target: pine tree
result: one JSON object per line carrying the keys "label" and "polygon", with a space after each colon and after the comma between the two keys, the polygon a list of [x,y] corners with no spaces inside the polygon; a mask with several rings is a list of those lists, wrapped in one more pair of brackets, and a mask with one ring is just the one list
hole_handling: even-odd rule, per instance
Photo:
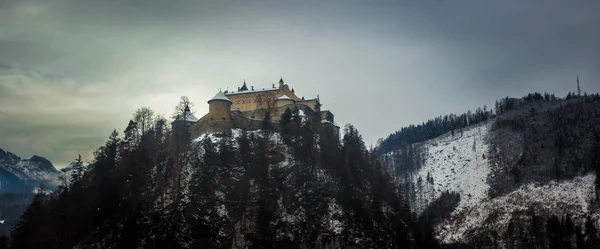
{"label": "pine tree", "polygon": [[578,224],[575,229],[576,241],[576,248],[584,248],[585,246],[585,242],[584,235],[580,226]]}
{"label": "pine tree", "polygon": [[3,236],[0,236],[0,249],[9,249],[9,240],[5,235],[1,235]]}
{"label": "pine tree", "polygon": [[594,224],[590,216],[586,216],[585,227],[585,232],[586,236],[585,243],[585,248],[598,248],[599,243],[598,230]]}
{"label": "pine tree", "polygon": [[[290,132],[290,124],[292,120],[292,112],[289,107],[287,107],[284,112],[281,116],[280,121],[280,125],[281,133],[285,140],[288,136]],[[286,142],[286,144],[288,143],[290,142]]]}
{"label": "pine tree", "polygon": [[45,214],[44,205],[47,199],[43,190],[35,194],[31,203],[25,211],[13,229],[11,235],[12,239],[11,248],[28,249],[40,248],[46,242],[48,238],[44,236],[41,229],[48,226],[48,224],[44,224],[45,220]]}
{"label": "pine tree", "polygon": [[128,150],[132,150],[137,143],[138,141],[138,134],[137,123],[132,120],[130,120],[125,130],[124,131],[125,137],[123,142],[124,144],[124,149],[130,151]]}
{"label": "pine tree", "polygon": [[71,186],[78,184],[83,177],[85,170],[81,156],[82,155],[78,155],[78,157],[74,163],[73,164],[73,169],[71,175]]}

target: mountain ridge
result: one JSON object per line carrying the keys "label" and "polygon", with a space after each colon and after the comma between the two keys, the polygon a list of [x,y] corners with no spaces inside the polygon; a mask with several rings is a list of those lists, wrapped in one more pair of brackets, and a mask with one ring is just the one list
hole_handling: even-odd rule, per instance
{"label": "mountain ridge", "polygon": [[54,187],[58,182],[58,177],[60,173],[49,160],[41,156],[35,155],[28,159],[23,159],[10,151],[0,148],[0,192],[13,192],[18,193],[31,191],[40,184],[46,184]]}
{"label": "mountain ridge", "polygon": [[[575,243],[574,238],[585,236],[590,239],[582,239],[576,243],[595,243],[598,236],[596,228],[600,226],[600,204],[597,197],[600,182],[596,178],[600,168],[600,128],[596,125],[600,120],[600,94],[579,96],[569,93],[566,98],[558,98],[553,95],[534,93],[520,98],[505,98],[497,102],[493,111],[476,114],[448,115],[437,118],[421,125],[405,127],[383,140],[381,157],[396,176],[400,186],[409,200],[411,210],[420,215],[420,220],[430,223],[434,228],[435,235],[442,243],[470,247],[497,247],[506,248],[507,244],[547,245],[568,242]],[[555,227],[543,227],[545,222],[566,229],[562,234],[557,234]],[[580,228],[585,224],[587,228],[589,233]],[[557,242],[561,235],[565,237]]]}

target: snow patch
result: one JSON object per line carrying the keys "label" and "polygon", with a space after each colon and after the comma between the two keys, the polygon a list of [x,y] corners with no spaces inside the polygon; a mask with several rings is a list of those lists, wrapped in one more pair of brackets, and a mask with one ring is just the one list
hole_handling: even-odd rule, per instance
{"label": "snow patch", "polygon": [[484,228],[493,229],[497,231],[504,231],[512,216],[518,213],[523,213],[533,206],[536,214],[547,216],[554,214],[558,216],[563,216],[567,213],[571,214],[574,221],[582,222],[590,212],[590,204],[595,198],[595,175],[594,173],[581,177],[577,177],[571,180],[558,182],[554,181],[546,185],[529,184],[501,197],[485,201],[477,205],[454,216],[449,220],[444,222],[437,227],[438,237],[442,242],[447,243],[462,241]]}
{"label": "snow patch", "polygon": [[424,160],[423,166],[419,170],[414,178],[414,182],[419,196],[418,205],[414,207],[415,211],[420,212],[432,202],[441,196],[442,192],[447,191],[460,193],[460,202],[455,212],[456,213],[470,208],[486,199],[489,188],[487,178],[490,172],[489,163],[486,156],[488,149],[487,139],[491,126],[491,122],[466,128],[462,131],[457,130],[416,145],[421,147]]}

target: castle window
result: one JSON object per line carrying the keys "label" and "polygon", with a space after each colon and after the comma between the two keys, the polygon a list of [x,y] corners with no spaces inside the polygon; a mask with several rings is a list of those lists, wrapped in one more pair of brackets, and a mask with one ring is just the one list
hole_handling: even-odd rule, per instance
{"label": "castle window", "polygon": [[211,120],[214,120],[214,117],[211,117]]}
{"label": "castle window", "polygon": [[226,118],[224,117],[221,118],[224,120],[226,120]]}
{"label": "castle window", "polygon": [[236,101],[236,104],[239,104],[239,101]]}

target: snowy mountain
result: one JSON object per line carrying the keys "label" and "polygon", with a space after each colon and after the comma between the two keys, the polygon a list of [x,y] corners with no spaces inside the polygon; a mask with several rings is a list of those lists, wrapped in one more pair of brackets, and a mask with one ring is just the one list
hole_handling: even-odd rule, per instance
{"label": "snowy mountain", "polygon": [[[372,159],[358,132],[351,126],[347,126],[341,144],[337,132],[324,130],[314,133],[308,125],[303,127],[298,123],[290,123],[290,129],[281,134],[266,130],[244,132],[236,129],[229,133],[214,133],[197,138],[183,137],[181,130],[165,133],[153,133],[162,126],[153,127],[140,139],[118,138],[115,132],[96,154],[94,166],[73,181],[68,190],[59,189],[52,196],[37,195],[24,217],[25,222],[15,226],[10,238],[17,243],[27,243],[32,240],[41,245],[65,241],[63,248],[216,248],[436,248],[436,242],[430,235],[421,232],[392,181]],[[46,236],[48,230],[60,230],[56,236]]]}
{"label": "snowy mountain", "polygon": [[592,205],[595,201],[594,174],[590,174],[570,180],[560,181],[553,181],[547,184],[529,184],[507,194],[492,199],[487,195],[490,188],[487,180],[491,173],[489,157],[489,140],[492,132],[491,128],[493,120],[486,123],[468,127],[461,131],[447,134],[415,145],[420,149],[423,163],[420,169],[414,173],[413,182],[414,198],[411,202],[411,208],[418,213],[440,197],[445,192],[459,193],[460,201],[447,219],[436,226],[436,234],[443,243],[454,243],[467,241],[483,230],[495,230],[501,233],[506,230],[511,218],[526,218],[528,210],[533,209],[535,213],[547,216],[554,215],[562,216],[568,213],[577,221],[583,222],[589,212],[598,213],[597,209]]}
{"label": "snowy mountain", "polygon": [[50,161],[42,157],[35,155],[29,159],[22,159],[11,152],[0,149],[0,192],[13,192],[17,193],[22,192],[30,192],[41,183],[51,186],[57,185],[56,184],[60,173],[53,165]]}
{"label": "snowy mountain", "polygon": [[[597,125],[600,112],[600,96],[576,99],[561,99],[532,94],[520,99],[505,99],[497,105],[496,115],[489,114],[478,119],[477,114],[449,115],[427,124],[405,128],[387,138],[387,150],[382,153],[382,158],[394,173],[410,204],[410,209],[424,221],[433,223],[435,236],[444,244],[467,244],[471,246],[499,246],[504,249],[507,243],[529,243],[541,245],[556,243],[551,240],[559,237],[549,224],[560,224],[570,231],[579,231],[577,236],[583,236],[583,226],[598,227],[600,223],[600,211],[597,193],[596,171],[600,168],[600,130]],[[574,241],[575,235],[565,235],[565,241]],[[598,234],[584,234],[594,239]],[[555,216],[560,222],[552,223]]]}

